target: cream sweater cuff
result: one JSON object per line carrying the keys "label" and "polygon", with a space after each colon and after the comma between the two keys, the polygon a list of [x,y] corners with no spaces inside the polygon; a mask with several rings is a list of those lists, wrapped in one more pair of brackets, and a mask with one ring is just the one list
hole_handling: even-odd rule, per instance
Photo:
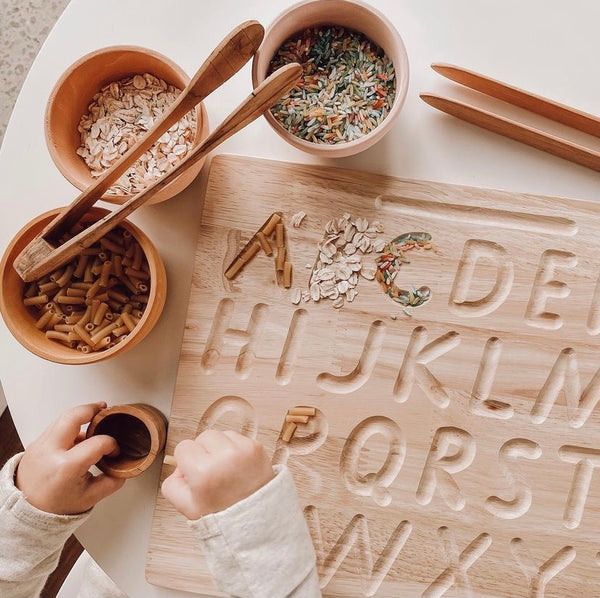
{"label": "cream sweater cuff", "polygon": [[17,468],[23,454],[23,452],[12,457],[0,471],[0,512],[10,512],[11,516],[36,530],[47,532],[51,531],[65,533],[67,537],[89,517],[91,510],[77,515],[59,515],[39,510],[28,502],[24,493],[15,486],[14,480]]}
{"label": "cream sweater cuff", "polygon": [[301,510],[292,476],[286,467],[276,465],[274,478],[252,495],[221,512],[208,515],[198,520],[189,522],[199,545],[206,557],[209,568],[218,587],[230,595],[248,598],[277,598],[291,595],[316,597],[320,595],[315,567],[316,557],[308,529]]}
{"label": "cream sweater cuff", "polygon": [[55,569],[64,542],[89,515],[89,511],[79,515],[58,515],[41,511],[30,504],[23,493],[14,485],[15,472],[23,454],[19,454],[10,459],[0,471],[0,536],[2,543],[0,554],[0,596],[29,596],[34,597],[38,595],[47,577]]}

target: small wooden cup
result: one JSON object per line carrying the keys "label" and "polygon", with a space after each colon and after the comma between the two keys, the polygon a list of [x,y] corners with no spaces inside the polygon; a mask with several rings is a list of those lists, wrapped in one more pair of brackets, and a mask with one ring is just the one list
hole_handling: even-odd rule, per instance
{"label": "small wooden cup", "polygon": [[86,432],[86,438],[104,433],[116,439],[120,449],[119,457],[104,457],[97,463],[97,467],[107,475],[118,478],[129,478],[137,476],[150,467],[156,457],[164,448],[166,440],[167,426],[167,420],[161,411],[149,405],[140,403],[114,406],[101,411],[93,418]]}

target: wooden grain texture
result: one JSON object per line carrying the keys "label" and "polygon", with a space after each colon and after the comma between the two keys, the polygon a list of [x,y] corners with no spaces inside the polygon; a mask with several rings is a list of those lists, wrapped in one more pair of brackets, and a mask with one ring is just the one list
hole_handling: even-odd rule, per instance
{"label": "wooden grain texture", "polygon": [[82,193],[51,223],[43,231],[42,236],[48,236],[51,232],[56,238],[76,224],[89,209],[127,170],[147,150],[170,128],[198,104],[240,70],[254,54],[263,39],[264,31],[262,25],[255,21],[248,21],[234,28],[218,45],[202,64],[197,72],[173,103],[154,124],[152,128],[109,169]]}
{"label": "wooden grain texture", "polygon": [[[324,596],[592,596],[599,591],[600,478],[593,473],[600,462],[599,367],[600,299],[598,243],[600,212],[594,203],[401,179],[365,173],[220,155],[212,161],[166,448],[169,455],[180,441],[208,427],[236,429],[263,441],[274,462],[289,464],[315,545]],[[428,231],[438,251],[413,252],[395,282],[431,287],[432,299],[406,316],[373,281],[360,279],[358,298],[336,311],[329,302],[290,304],[290,291],[277,286],[271,257],[259,253],[233,282],[223,278],[224,269],[269,215],[277,210],[285,219],[289,257],[295,272],[294,286],[306,287],[326,221],[346,213],[382,221],[386,240],[408,231]],[[158,496],[147,560],[147,578],[152,584],[219,595],[182,516]],[[295,404],[316,406],[316,416],[299,425],[289,445],[278,438],[286,414]],[[308,215],[298,230],[290,225],[290,216],[303,209]]]}
{"label": "wooden grain texture", "polygon": [[600,138],[600,118],[568,106],[543,97],[458,66],[448,64],[434,63],[432,69],[449,79],[470,88],[527,110]]}
{"label": "wooden grain texture", "polygon": [[427,103],[437,109],[467,122],[556,156],[596,171],[600,171],[600,152],[527,125],[503,116],[498,115],[478,107],[452,99],[421,92],[420,97]]}

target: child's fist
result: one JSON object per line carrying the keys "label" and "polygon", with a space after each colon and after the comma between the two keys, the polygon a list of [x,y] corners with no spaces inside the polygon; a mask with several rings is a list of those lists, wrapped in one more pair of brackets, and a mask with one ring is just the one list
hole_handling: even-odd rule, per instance
{"label": "child's fist", "polygon": [[98,502],[118,489],[123,485],[124,480],[109,477],[102,474],[95,477],[88,469],[106,455],[116,456],[119,450],[115,439],[106,435],[99,435],[85,440],[85,434],[80,431],[82,425],[89,423],[96,413],[107,406],[104,402],[78,406],[65,412],[52,424],[27,448],[17,468],[16,485],[24,494],[29,503],[43,511],[64,515],[78,514],[88,510]]}
{"label": "child's fist", "polygon": [[255,492],[272,479],[274,475],[270,462],[262,445],[258,442],[233,431],[206,430],[195,439],[182,441],[176,448],[174,454],[177,461],[177,468],[173,474],[164,480],[162,487],[162,493],[187,519],[194,520],[208,514],[224,510]]}

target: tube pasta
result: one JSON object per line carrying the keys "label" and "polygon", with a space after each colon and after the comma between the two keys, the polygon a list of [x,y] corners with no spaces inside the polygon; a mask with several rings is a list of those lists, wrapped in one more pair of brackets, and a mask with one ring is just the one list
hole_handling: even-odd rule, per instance
{"label": "tube pasta", "polygon": [[93,298],[98,292],[100,288],[100,279],[97,279],[87,291],[86,294],[86,298]]}
{"label": "tube pasta", "polygon": [[287,411],[289,415],[307,415],[312,417],[316,415],[316,408],[307,406],[299,406],[291,408]]}
{"label": "tube pasta", "polygon": [[73,265],[68,265],[65,269],[62,275],[57,279],[55,281],[60,287],[64,287],[70,282],[73,275],[74,269]]}
{"label": "tube pasta", "polygon": [[266,236],[262,231],[258,231],[256,235],[257,239],[263,250],[267,256],[272,256],[273,252],[272,246],[269,242],[268,238]]}
{"label": "tube pasta", "polygon": [[133,269],[136,270],[140,270],[141,268],[143,253],[139,244],[135,243],[134,248],[134,254],[132,264]]}
{"label": "tube pasta", "polygon": [[[25,290],[24,294],[24,298],[28,298],[32,297],[38,293],[37,284],[34,282],[28,284]],[[44,292],[46,291],[42,291],[40,292]]]}
{"label": "tube pasta", "polygon": [[56,280],[60,278],[62,275],[64,271],[64,269],[60,268],[49,275],[49,281],[56,282]]}
{"label": "tube pasta", "polygon": [[107,302],[110,308],[111,309],[115,312],[120,312],[122,305],[120,302],[112,300],[107,301]]}
{"label": "tube pasta", "polygon": [[77,265],[72,275],[76,278],[82,278],[85,272],[85,269],[89,260],[89,255],[80,255]]}
{"label": "tube pasta", "polygon": [[82,340],[91,347],[93,347],[93,344],[92,339],[88,332],[88,331],[83,328],[78,324],[75,324],[73,330],[79,337]]}
{"label": "tube pasta", "polygon": [[42,284],[39,284],[38,288],[40,293],[46,294],[59,289],[59,285],[55,282],[50,281]]}
{"label": "tube pasta", "polygon": [[85,314],[85,312],[75,312],[68,316],[67,320],[67,324],[74,324],[80,322],[83,318]]}
{"label": "tube pasta", "polygon": [[71,332],[73,329],[73,325],[70,325],[67,323],[63,324],[58,324],[54,326],[54,330],[61,332]]}
{"label": "tube pasta", "polygon": [[275,260],[276,268],[277,272],[283,272],[284,268],[286,253],[286,247],[284,246],[278,248],[277,255]]}
{"label": "tube pasta", "polygon": [[109,290],[111,291],[108,291],[109,298],[113,299],[121,303],[126,303],[129,299],[127,295],[123,293],[113,290]]}
{"label": "tube pasta", "polygon": [[101,302],[104,301],[108,301],[109,297],[107,292],[105,290],[105,292],[95,295],[95,297],[94,298]]}
{"label": "tube pasta", "polygon": [[[91,247],[84,250],[72,261],[38,280],[23,286],[22,302],[34,317],[33,325],[49,339],[83,353],[105,350],[125,341],[138,324],[150,299],[151,278],[149,265],[142,249],[132,235],[120,227],[116,227]],[[82,225],[78,225],[72,229],[84,230]]]}
{"label": "tube pasta", "polygon": [[284,429],[281,437],[284,442],[290,442],[296,430],[297,426],[297,424],[293,422],[288,422],[285,427]]}
{"label": "tube pasta", "polygon": [[127,287],[128,290],[133,294],[137,294],[138,290],[134,284],[124,275],[123,276],[119,278],[120,282]]}
{"label": "tube pasta", "polygon": [[113,267],[113,271],[114,273],[117,277],[121,277],[123,273],[122,264],[122,257],[120,254],[116,254],[112,256]]}
{"label": "tube pasta", "polygon": [[142,270],[137,270],[131,267],[126,267],[125,270],[125,274],[131,278],[136,278],[144,280],[148,280],[150,278],[149,274]]}
{"label": "tube pasta", "polygon": [[107,336],[110,338],[110,334],[116,327],[115,323],[110,323],[102,328],[101,328],[90,337],[94,345],[99,344],[100,340]]}
{"label": "tube pasta", "polygon": [[278,248],[285,247],[284,226],[281,222],[276,225],[275,229],[276,235],[276,247]]}
{"label": "tube pasta", "polygon": [[93,323],[96,325],[100,325],[105,315],[108,310],[109,305],[103,302],[98,305],[93,318]]}
{"label": "tube pasta", "polygon": [[47,325],[47,328],[52,328],[56,325],[62,322],[62,318],[57,314],[53,312],[49,312],[51,313],[51,318]]}
{"label": "tube pasta", "polygon": [[115,254],[122,255],[126,252],[124,246],[108,238],[108,234],[106,236],[100,239],[100,245],[107,250]]}
{"label": "tube pasta", "polygon": [[308,423],[309,419],[309,415],[295,415],[289,414],[285,416],[285,422],[287,423],[291,422],[298,423],[304,423],[304,424]]}
{"label": "tube pasta", "polygon": [[287,261],[284,262],[283,277],[283,282],[284,288],[290,288],[292,283],[292,263]]}
{"label": "tube pasta", "polygon": [[70,343],[70,341],[67,333],[54,330],[47,330],[45,333],[46,337],[50,339],[58,340],[66,343]]}
{"label": "tube pasta", "polygon": [[101,270],[99,279],[100,283],[100,286],[105,288],[108,286],[110,273],[111,274],[112,262],[108,260],[103,263]]}
{"label": "tube pasta", "polygon": [[132,332],[135,327],[136,323],[130,314],[126,312],[125,312],[121,314],[122,316],[124,325],[126,326],[129,332]]}
{"label": "tube pasta", "polygon": [[28,297],[23,300],[23,304],[27,306],[39,305],[48,303],[48,297],[46,294],[42,295],[32,297]]}
{"label": "tube pasta", "polygon": [[275,229],[277,224],[281,222],[281,216],[277,213],[273,213],[263,227],[261,232],[266,236],[270,236]]}
{"label": "tube pasta", "polygon": [[54,314],[50,311],[45,311],[37,321],[36,324],[36,328],[41,330],[43,329],[48,325]]}
{"label": "tube pasta", "polygon": [[65,295],[57,298],[57,302],[61,304],[68,305],[80,305],[85,304],[85,297],[77,296],[71,296]]}
{"label": "tube pasta", "polygon": [[94,279],[93,274],[91,270],[91,264],[88,263],[85,269],[83,280],[87,283],[92,283]]}

